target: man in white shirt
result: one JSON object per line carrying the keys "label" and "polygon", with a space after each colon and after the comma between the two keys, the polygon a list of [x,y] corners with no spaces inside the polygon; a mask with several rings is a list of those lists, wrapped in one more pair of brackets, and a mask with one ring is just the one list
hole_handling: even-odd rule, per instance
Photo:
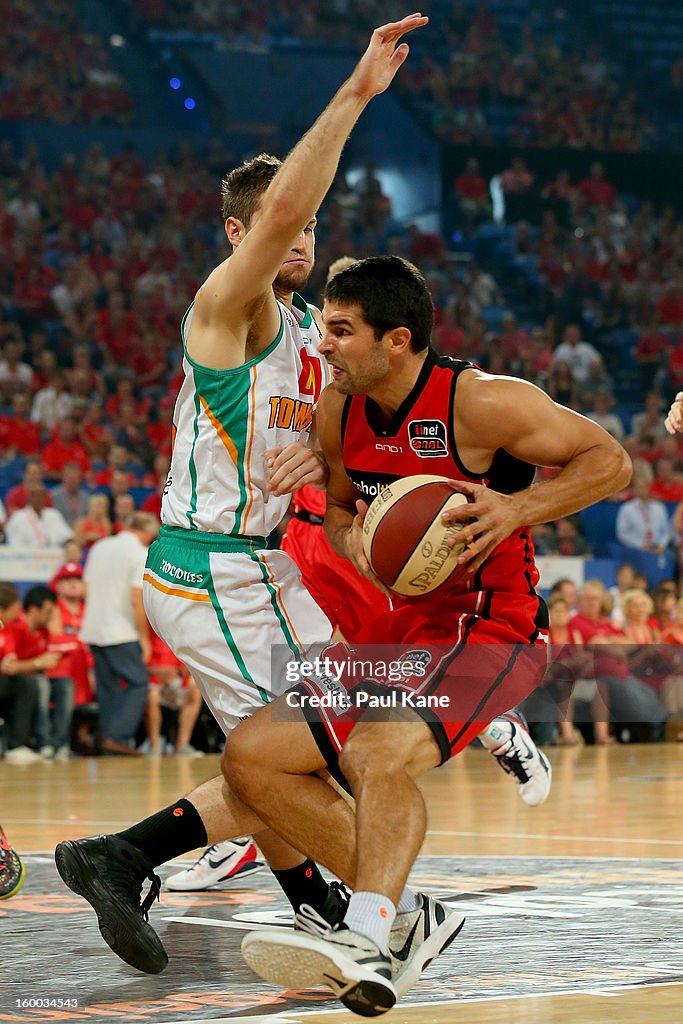
{"label": "man in white shirt", "polygon": [[[87,585],[85,612],[80,637],[93,650],[102,751],[113,754],[138,754],[132,744],[143,714],[148,692],[148,672],[146,667],[151,651],[149,628],[142,601],[143,576],[148,547],[158,534],[159,523],[154,517],[144,512],[132,516],[128,527],[117,534],[99,541],[92,547],[85,566],[84,579]],[[121,678],[127,684],[123,691],[120,686]]]}
{"label": "man in white shirt", "polygon": [[50,383],[35,394],[31,409],[31,420],[39,424],[43,430],[50,431],[59,423],[70,416],[73,407],[74,397],[69,393],[66,375],[62,372],[57,372]]}
{"label": "man in white shirt", "polygon": [[582,340],[580,326],[575,323],[570,323],[564,329],[562,342],[553,353],[553,363],[566,362],[570,367],[575,380],[581,385],[589,378],[592,362],[601,359],[599,352],[589,343]]}
{"label": "man in white shirt", "polygon": [[650,497],[649,491],[652,481],[649,474],[643,472],[633,479],[634,498],[624,503],[619,510],[616,521],[616,533],[618,541],[625,546],[635,549],[660,553],[666,549],[672,540],[672,528],[666,504]]}
{"label": "man in white shirt", "polygon": [[6,541],[8,545],[41,548],[55,548],[60,547],[73,536],[73,531],[61,513],[56,508],[46,507],[47,490],[42,482],[27,485],[28,502],[25,506],[17,510],[11,515],[6,528]]}

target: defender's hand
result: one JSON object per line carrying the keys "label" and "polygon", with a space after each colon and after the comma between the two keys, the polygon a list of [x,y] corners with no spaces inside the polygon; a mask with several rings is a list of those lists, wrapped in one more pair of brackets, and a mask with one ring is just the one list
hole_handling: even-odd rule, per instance
{"label": "defender's hand", "polygon": [[367,49],[350,77],[349,84],[358,95],[366,100],[385,91],[391,83],[396,73],[408,56],[409,48],[406,43],[396,44],[403,35],[427,24],[429,19],[418,12],[410,15],[397,22],[378,27],[373,33]]}
{"label": "defender's hand", "polygon": [[678,392],[673,402],[665,420],[665,427],[669,434],[673,435],[678,432],[683,434],[683,392]]}
{"label": "defender's hand", "polygon": [[296,441],[283,448],[276,448],[266,452],[266,464],[269,471],[269,492],[277,496],[288,494],[309,483],[321,489],[326,486],[329,470],[321,452],[315,451]]}
{"label": "defender's hand", "polygon": [[521,525],[514,495],[506,495],[490,490],[487,486],[461,481],[449,481],[454,490],[464,494],[470,499],[467,503],[442,513],[442,521],[447,524],[464,524],[461,531],[455,532],[447,542],[449,546],[453,547],[465,540],[467,545],[457,560],[459,565],[467,565],[466,571],[468,575],[475,573],[498,545],[508,537]]}

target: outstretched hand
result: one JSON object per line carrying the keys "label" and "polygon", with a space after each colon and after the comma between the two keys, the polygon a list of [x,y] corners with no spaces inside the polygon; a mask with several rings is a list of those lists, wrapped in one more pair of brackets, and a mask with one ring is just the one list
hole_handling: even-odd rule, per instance
{"label": "outstretched hand", "polygon": [[429,19],[418,12],[410,15],[397,22],[378,27],[373,33],[368,47],[351,76],[350,83],[360,96],[367,99],[380,94],[388,88],[398,70],[408,56],[409,46],[405,43],[396,45],[403,35],[427,24]]}
{"label": "outstretched hand", "polygon": [[480,484],[451,480],[450,485],[457,491],[467,496],[468,502],[442,513],[442,521],[448,525],[456,525],[460,528],[448,539],[447,544],[452,548],[466,540],[466,548],[457,558],[458,565],[465,565],[467,574],[475,573],[498,545],[508,538],[521,524],[515,496],[502,494]]}
{"label": "outstretched hand", "polygon": [[665,427],[669,434],[683,433],[683,392],[678,392],[673,402],[665,420]]}

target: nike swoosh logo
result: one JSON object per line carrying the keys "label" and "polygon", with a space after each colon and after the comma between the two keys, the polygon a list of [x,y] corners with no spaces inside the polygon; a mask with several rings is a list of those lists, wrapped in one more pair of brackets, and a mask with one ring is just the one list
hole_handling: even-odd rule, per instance
{"label": "nike swoosh logo", "polygon": [[233,858],[233,855],[231,854],[220,860],[216,861],[209,858],[208,862],[211,868],[218,868]]}
{"label": "nike swoosh logo", "polygon": [[418,916],[402,948],[398,951],[390,950],[392,956],[401,961],[407,961],[414,936],[417,928],[420,922],[420,918]]}

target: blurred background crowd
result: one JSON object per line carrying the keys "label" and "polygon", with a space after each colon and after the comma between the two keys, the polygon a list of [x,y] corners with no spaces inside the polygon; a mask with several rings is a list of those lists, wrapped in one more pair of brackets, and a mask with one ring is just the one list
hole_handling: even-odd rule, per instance
{"label": "blurred background crowd", "polygon": [[[305,297],[319,303],[328,267],[337,257],[398,253],[416,262],[427,276],[436,312],[435,348],[444,353],[535,382],[558,401],[596,420],[625,445],[635,464],[630,488],[584,513],[532,530],[538,555],[569,559],[546,587],[562,668],[549,683],[553,706],[535,712],[544,743],[676,738],[682,730],[683,614],[679,584],[683,522],[683,439],[667,436],[662,418],[674,393],[683,387],[683,211],[676,188],[683,150],[683,11],[672,1],[644,11],[631,0],[559,5],[541,0],[432,0],[422,6],[432,19],[376,118],[355,135],[319,217],[317,267]],[[1,741],[7,757],[67,756],[99,749],[91,657],[77,637],[85,590],[81,568],[93,544],[131,529],[136,513],[158,514],[170,459],[172,409],[181,379],[179,321],[208,270],[227,255],[219,201],[220,180],[235,163],[265,148],[283,157],[352,65],[372,25],[404,13],[400,5],[372,0],[217,2],[210,0],[0,0],[0,527],[5,548],[63,550],[62,564],[35,587],[16,574],[0,587],[6,625],[0,675]],[[158,646],[149,665],[155,687],[131,737],[153,754],[215,749],[219,740],[183,668]],[[16,675],[37,677],[33,700],[16,713]],[[41,663],[34,672],[12,672],[12,658]],[[567,679],[586,684],[570,698]],[[594,652],[609,641],[611,660]]]}

